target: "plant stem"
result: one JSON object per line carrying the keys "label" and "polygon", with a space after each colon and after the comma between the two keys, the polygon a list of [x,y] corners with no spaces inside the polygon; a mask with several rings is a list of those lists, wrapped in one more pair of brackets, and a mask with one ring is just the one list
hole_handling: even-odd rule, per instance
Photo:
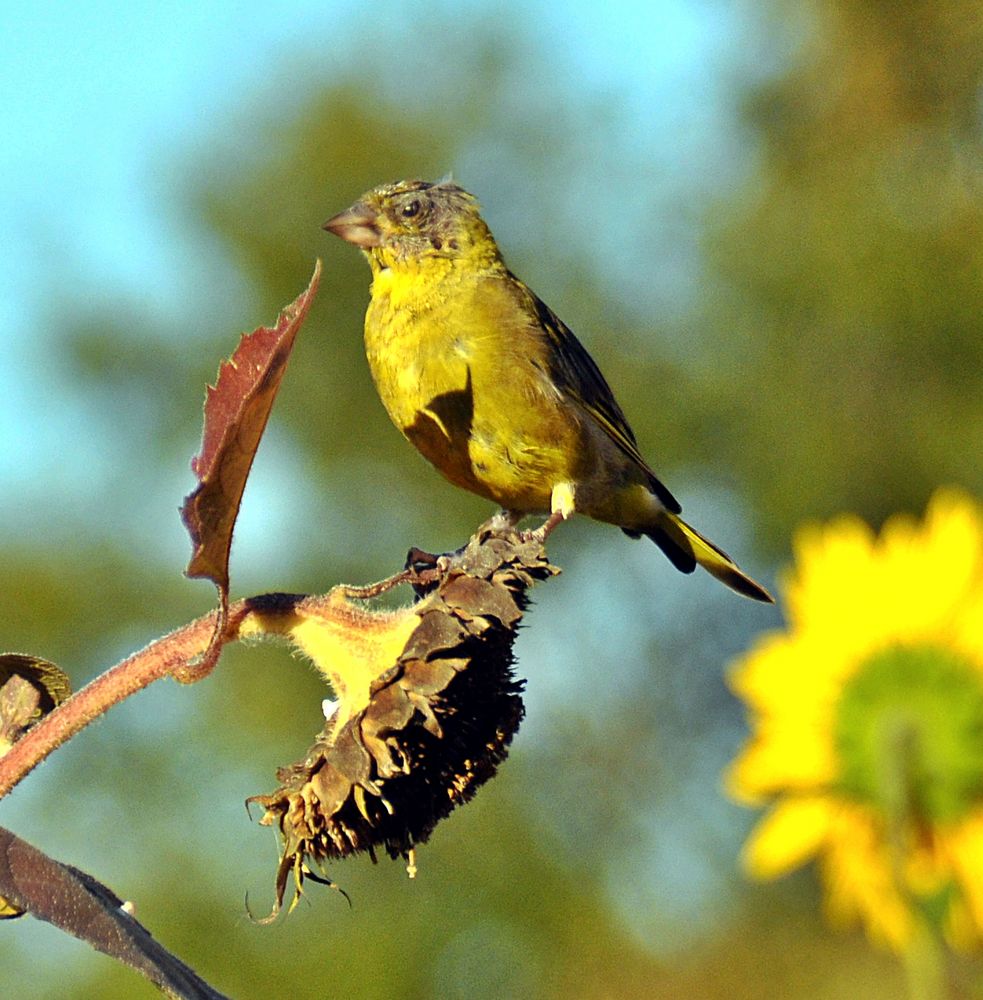
{"label": "plant stem", "polygon": [[900,894],[909,908],[913,925],[910,938],[902,956],[910,1000],[945,1000],[948,996],[946,951],[941,936],[922,908],[922,902],[910,888],[905,875],[906,860],[912,849],[912,836],[919,823],[920,815],[916,798],[916,776],[920,750],[918,729],[906,717],[889,719],[882,732],[881,788],[888,824],[888,833],[894,880]]}
{"label": "plant stem", "polygon": [[107,670],[66,700],[33,727],[0,758],[0,798],[4,797],[35,767],[55,750],[112,707],[161,678],[172,677],[183,683],[192,683],[207,675],[217,661],[224,644],[237,638],[244,623],[251,618],[260,622],[260,627],[250,630],[252,635],[277,634],[270,624],[279,617],[292,617],[299,608],[345,624],[345,610],[332,600],[332,594],[338,592],[345,596],[372,597],[409,580],[428,579],[430,574],[404,571],[388,579],[364,588],[341,586],[322,596],[274,593],[239,600],[226,609],[218,609],[160,638]]}
{"label": "plant stem", "polygon": [[919,917],[910,941],[903,957],[910,1000],[945,1000],[949,995],[946,980],[946,964],[943,944],[924,918]]}
{"label": "plant stem", "polygon": [[215,611],[159,639],[107,670],[61,704],[22,737],[0,760],[0,798],[6,795],[38,764],[56,749],[114,705],[159,679],[172,674],[207,649],[219,614]]}

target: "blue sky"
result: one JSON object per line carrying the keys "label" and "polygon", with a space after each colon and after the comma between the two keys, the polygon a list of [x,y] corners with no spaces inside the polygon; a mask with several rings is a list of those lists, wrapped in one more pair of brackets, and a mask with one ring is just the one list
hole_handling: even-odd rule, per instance
{"label": "blue sky", "polygon": [[[182,4],[151,2],[130,5],[103,1],[79,6],[67,3],[6,4],[0,17],[5,53],[0,69],[4,142],[0,148],[0,213],[6,235],[0,246],[0,305],[4,328],[34,315],[31,299],[55,258],[80,269],[74,279],[98,285],[140,284],[157,297],[179,280],[180,262],[168,247],[169,233],[154,202],[160,193],[155,171],[171,169],[175,150],[192,156],[196,143],[207,141],[209,129],[261,93],[279,58],[301,54],[312,62],[323,38],[325,72],[353,55],[344,44],[362,33],[369,10],[382,32],[399,30],[400,14],[379,14],[399,8],[338,0],[271,5],[252,2]],[[677,1],[652,5],[624,0],[599,8],[585,3],[557,6],[544,2],[523,5],[541,38],[561,40],[568,67],[588,89],[620,91],[638,125],[637,141],[659,143],[670,151],[686,142],[708,143],[701,130],[720,126],[720,109],[712,103],[720,67],[734,58],[737,16],[723,5]],[[679,126],[672,136],[659,131],[673,121]],[[471,4],[475,11],[495,8],[495,4]]]}
{"label": "blue sky", "polygon": [[[272,5],[255,2],[96,2],[83,5],[53,2],[2,5],[0,16],[5,58],[0,61],[0,119],[4,141],[0,146],[0,329],[0,507],[8,526],[31,521],[36,498],[53,490],[74,493],[81,504],[97,501],[100,457],[85,430],[97,416],[76,402],[57,374],[57,323],[46,305],[53,287],[68,291],[85,305],[135,301],[151,315],[189,314],[195,277],[205,268],[225,266],[201,238],[191,235],[168,200],[180,186],[176,173],[194,169],[196,151],[207,149],[212,135],[244,113],[268,114],[281,100],[286,111],[296,96],[283,82],[283,68],[301,62],[330,76],[333,67],[357,65],[361,45],[397,41],[407,18],[515,18],[519,8],[495,3],[396,6],[340,0]],[[521,6],[529,37],[550,56],[536,72],[568,75],[572,93],[615,95],[631,141],[644,145],[658,164],[665,198],[678,201],[676,190],[697,184],[700,171],[716,172],[735,161],[729,82],[735,72],[747,73],[757,59],[741,6],[711,2],[615,0],[601,8],[585,2],[562,5],[533,0]]]}

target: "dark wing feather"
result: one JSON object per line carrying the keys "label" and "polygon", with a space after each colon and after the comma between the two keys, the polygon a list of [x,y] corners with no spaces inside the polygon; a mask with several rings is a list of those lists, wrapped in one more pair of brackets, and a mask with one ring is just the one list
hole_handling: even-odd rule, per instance
{"label": "dark wing feather", "polygon": [[636,438],[609,386],[593,359],[574,334],[527,286],[510,274],[511,279],[525,292],[534,308],[540,329],[550,341],[551,375],[558,388],[579,402],[591,415],[619,448],[646,472],[652,489],[663,505],[671,512],[679,513],[681,508],[678,502],[652,471],[638,449]]}

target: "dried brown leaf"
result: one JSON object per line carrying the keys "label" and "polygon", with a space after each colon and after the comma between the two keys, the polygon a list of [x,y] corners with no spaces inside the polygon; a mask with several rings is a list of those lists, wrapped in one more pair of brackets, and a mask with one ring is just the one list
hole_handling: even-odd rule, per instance
{"label": "dried brown leaf", "polygon": [[191,969],[161,946],[132,915],[128,906],[108,888],[87,874],[53,859],[7,830],[0,828],[0,892],[10,906],[54,925],[141,973],[169,996],[197,1000],[225,1000],[224,996],[209,986]]}

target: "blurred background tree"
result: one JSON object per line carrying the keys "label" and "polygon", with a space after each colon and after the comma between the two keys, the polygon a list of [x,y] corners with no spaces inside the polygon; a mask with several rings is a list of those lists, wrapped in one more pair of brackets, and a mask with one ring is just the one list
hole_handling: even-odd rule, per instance
{"label": "blurred background tree", "polygon": [[[155,152],[156,197],[188,259],[185,303],[119,293],[72,278],[69,254],[46,275],[44,329],[33,354],[35,432],[54,421],[53,454],[88,454],[86,470],[67,478],[50,459],[4,501],[11,532],[0,538],[2,645],[56,659],[80,683],[142,642],[210,606],[210,589],[179,578],[189,552],[175,509],[193,483],[186,464],[198,445],[202,390],[240,331],[267,321],[306,284],[316,255],[326,262],[320,293],[297,346],[248,490],[232,559],[235,595],[275,589],[323,591],[338,580],[371,581],[396,569],[409,546],[455,548],[489,512],[485,504],[446,485],[393,431],[371,386],[360,343],[369,272],[356,253],[319,231],[320,222],[384,179],[453,175],[478,196],[509,263],[581,336],[610,380],[655,468],[682,500],[688,516],[760,579],[787,557],[789,532],[801,520],[850,509],[876,522],[895,509],[919,510],[940,481],[983,489],[983,294],[981,250],[983,19],[967,1],[904,4],[772,4],[756,17],[736,8],[618,9],[617,37],[635,58],[634,38],[680,20],[725,36],[694,74],[699,100],[685,117],[667,116],[658,99],[602,84],[556,41],[580,23],[511,4],[374,16],[366,9],[263,65],[264,82],[243,84],[209,135]],[[434,834],[412,884],[398,864],[351,861],[331,871],[355,905],[326,890],[273,928],[251,925],[241,903],[263,913],[277,857],[270,833],[244,821],[242,799],[273,788],[273,767],[299,756],[318,727],[322,686],[278,648],[229,649],[215,675],[198,688],[148,690],[57,755],[10,799],[4,822],[43,849],[108,881],[162,940],[224,992],[243,997],[622,997],[899,996],[902,981],[892,959],[823,927],[809,875],[773,887],[746,886],[734,862],[750,817],[722,799],[718,775],[742,738],[743,718],[722,680],[726,661],[778,618],[701,577],[679,578],[653,548],[599,525],[570,523],[550,540],[565,576],[541,589],[518,648],[529,715],[500,776]],[[154,996],[152,989],[48,928],[23,919],[1,929],[4,990],[24,997]],[[582,15],[599,31],[604,12]]]}
{"label": "blurred background tree", "polygon": [[[889,5],[821,4],[792,71],[752,90],[745,96],[745,119],[760,139],[760,168],[738,197],[724,206],[706,235],[710,264],[718,293],[709,303],[707,329],[729,328],[725,339],[711,333],[709,353],[743,375],[720,392],[734,417],[713,422],[731,433],[726,441],[774,538],[784,537],[794,521],[852,509],[878,523],[895,509],[921,510],[934,483],[956,481],[979,491],[983,483],[983,339],[980,335],[983,293],[983,159],[981,155],[981,80],[983,76],[983,20],[976,5],[950,3],[906,5],[903,11]],[[745,427],[739,417],[750,407],[757,418]]]}

